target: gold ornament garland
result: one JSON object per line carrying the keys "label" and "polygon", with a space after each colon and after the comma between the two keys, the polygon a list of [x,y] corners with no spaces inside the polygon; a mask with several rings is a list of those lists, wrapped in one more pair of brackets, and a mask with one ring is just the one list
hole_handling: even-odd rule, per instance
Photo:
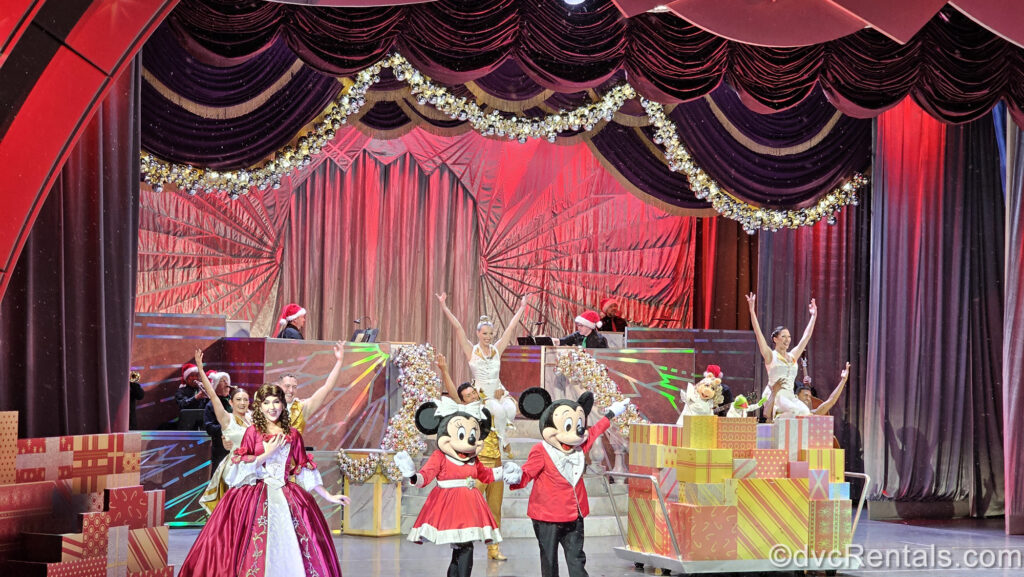
{"label": "gold ornament garland", "polygon": [[[365,105],[368,89],[381,80],[379,74],[386,68],[390,68],[398,80],[406,83],[421,105],[429,104],[451,118],[467,122],[481,135],[524,142],[529,139],[544,138],[553,143],[562,132],[592,132],[601,121],[609,122],[625,102],[639,96],[629,84],[614,87],[597,101],[571,110],[534,118],[503,114],[497,110],[486,112],[473,100],[456,96],[417,70],[402,55],[392,54],[357,74],[354,82],[330,105],[320,121],[297,140],[296,145],[285,146],[270,160],[257,167],[232,171],[222,171],[166,162],[145,152],[141,153],[140,164],[142,179],[159,193],[167,183],[191,194],[223,191],[234,199],[254,188],[262,191],[280,187],[282,178],[297,169],[308,166],[347,120]],[[654,142],[663,148],[669,169],[674,172],[682,171],[686,176],[691,190],[699,200],[707,200],[720,215],[740,222],[746,232],[752,234],[757,230],[775,230],[812,225],[823,219],[834,225],[839,210],[845,205],[858,205],[857,191],[869,181],[864,175],[856,173],[846,182],[818,200],[814,206],[800,209],[780,210],[755,206],[738,199],[725,191],[697,165],[679,140],[676,124],[666,115],[663,105],[641,97],[640,101],[655,132]]]}
{"label": "gold ornament garland", "polygon": [[393,453],[405,450],[415,459],[426,450],[426,444],[422,436],[415,426],[415,411],[422,403],[440,398],[440,380],[433,368],[435,353],[430,344],[402,347],[394,359],[399,369],[398,383],[402,391],[402,408],[391,418],[380,446],[387,453],[372,453],[364,458],[354,459],[346,454],[344,449],[338,451],[340,473],[354,483],[362,483],[379,472],[392,482],[399,482],[403,477],[393,462]]}
{"label": "gold ornament garland", "polygon": [[[582,348],[578,347],[559,351],[556,372],[563,375],[572,383],[581,386],[584,390],[592,393],[595,398],[595,407],[602,412],[615,402],[626,399],[625,395],[619,392],[617,385],[607,376],[607,368],[602,364],[596,361],[592,355]],[[630,404],[625,412],[613,420],[613,424],[618,427],[624,438],[628,439],[630,423],[648,423],[647,419],[640,416],[635,405]]]}

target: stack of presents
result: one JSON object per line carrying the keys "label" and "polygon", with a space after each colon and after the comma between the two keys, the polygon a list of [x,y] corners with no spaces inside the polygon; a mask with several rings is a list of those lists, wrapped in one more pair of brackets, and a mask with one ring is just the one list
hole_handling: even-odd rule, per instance
{"label": "stack of presents", "polygon": [[137,433],[123,433],[24,439],[17,439],[18,412],[0,412],[0,574],[30,577],[172,577],[174,568],[167,565],[168,528],[164,522],[164,490],[144,491],[140,483],[141,436]]}
{"label": "stack of presents", "polygon": [[[672,526],[684,561],[766,560],[776,544],[788,546],[790,551],[844,552],[852,537],[852,507],[848,483],[844,482],[844,450],[833,448],[833,417],[815,416],[779,420],[772,424],[758,424],[756,418],[722,418],[714,416],[687,416],[682,426],[656,424],[630,425],[629,472],[654,476],[659,482],[630,478],[627,544],[630,550],[676,557],[667,527]],[[659,491],[667,503],[668,517],[662,512],[655,491]]]}

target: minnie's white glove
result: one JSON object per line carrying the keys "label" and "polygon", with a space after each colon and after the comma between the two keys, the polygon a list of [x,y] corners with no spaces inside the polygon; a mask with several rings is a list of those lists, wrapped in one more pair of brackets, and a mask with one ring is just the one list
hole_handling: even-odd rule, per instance
{"label": "minnie's white glove", "polygon": [[504,481],[508,484],[513,485],[520,482],[522,475],[522,470],[520,466],[513,462],[505,462],[502,467]]}
{"label": "minnie's white glove", "polygon": [[394,461],[399,470],[404,477],[413,477],[416,473],[416,467],[410,455],[405,451],[400,451],[394,455]]}

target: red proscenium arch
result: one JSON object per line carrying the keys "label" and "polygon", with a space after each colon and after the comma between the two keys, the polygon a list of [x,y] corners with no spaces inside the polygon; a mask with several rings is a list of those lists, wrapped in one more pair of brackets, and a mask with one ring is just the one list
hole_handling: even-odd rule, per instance
{"label": "red proscenium arch", "polygon": [[2,299],[12,271],[37,215],[63,164],[100,102],[104,99],[112,84],[178,0],[99,0],[71,3],[60,0],[14,0],[0,4],[0,165],[0,293]]}

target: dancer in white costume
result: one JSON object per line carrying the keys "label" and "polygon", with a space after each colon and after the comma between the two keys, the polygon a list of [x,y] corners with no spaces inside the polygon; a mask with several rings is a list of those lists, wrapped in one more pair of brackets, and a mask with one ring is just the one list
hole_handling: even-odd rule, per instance
{"label": "dancer in white costume", "polygon": [[809,306],[810,319],[802,337],[795,347],[790,352],[791,335],[788,329],[782,326],[777,327],[771,334],[772,346],[770,347],[761,329],[756,316],[756,294],[750,293],[747,298],[751,320],[760,351],[764,360],[769,382],[762,394],[762,399],[768,398],[771,391],[771,384],[782,379],[783,383],[775,399],[774,408],[774,415],[767,415],[768,419],[787,417],[793,417],[810,414],[808,407],[796,397],[794,390],[798,369],[797,360],[805,349],[812,335],[817,315],[816,300],[811,299]]}
{"label": "dancer in white costume", "polygon": [[481,316],[476,328],[478,343],[474,344],[470,342],[460,322],[446,305],[446,292],[436,295],[446,316],[456,331],[456,338],[464,353],[473,377],[473,383],[485,405],[491,410],[494,421],[493,431],[497,433],[502,448],[507,448],[508,444],[506,438],[515,416],[515,411],[510,415],[506,410],[493,410],[489,401],[497,401],[495,392],[500,389],[504,392],[499,396],[509,400],[508,392],[500,382],[500,369],[501,355],[510,342],[518,324],[525,313],[527,304],[527,294],[522,297],[519,308],[498,340],[494,342],[494,325],[488,316]]}
{"label": "dancer in white costume", "polygon": [[[230,452],[239,447],[246,430],[252,424],[249,410],[249,395],[243,388],[235,387],[230,389],[229,397],[232,410],[231,414],[224,410],[216,394],[214,385],[206,375],[203,365],[203,350],[197,349],[194,356],[199,372],[202,385],[209,399],[217,399],[212,404],[217,419],[221,426],[225,446]],[[231,466],[231,458],[224,458],[214,471],[207,486],[198,502],[210,515],[228,488],[224,478],[225,470]],[[227,373],[214,373],[214,381],[218,382],[224,378],[230,379]]]}

